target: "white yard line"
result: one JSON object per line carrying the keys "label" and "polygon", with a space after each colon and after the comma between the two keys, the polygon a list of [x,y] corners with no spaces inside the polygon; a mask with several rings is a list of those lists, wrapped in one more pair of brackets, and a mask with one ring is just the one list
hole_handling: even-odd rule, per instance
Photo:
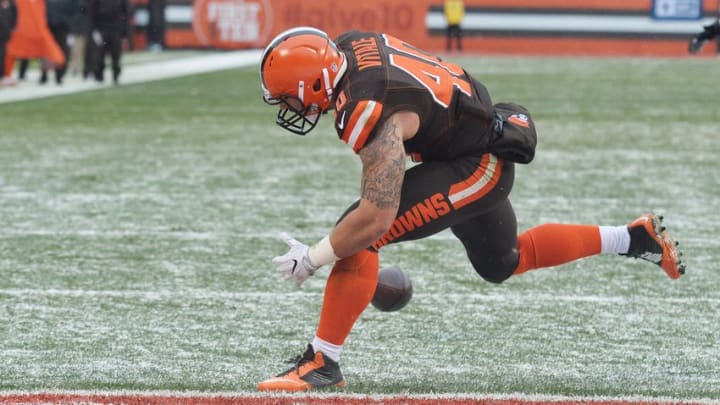
{"label": "white yard line", "polygon": [[[220,52],[207,55],[195,56],[185,58],[135,64],[124,66],[120,78],[120,85],[133,84],[223,70],[248,66],[259,63],[262,50],[242,50],[244,51]],[[41,85],[37,83],[37,73],[30,71],[26,81],[19,82],[16,86],[0,87],[0,104],[40,98],[56,96],[113,87],[110,72],[106,68],[104,83],[97,83],[91,79],[85,80],[75,77],[68,76],[62,85],[55,85],[54,76],[50,71],[48,83]]]}
{"label": "white yard line", "polygon": [[[156,290],[95,290],[73,289],[22,289],[11,289],[0,289],[0,295],[19,297],[41,296],[70,297],[138,298],[159,300],[181,297],[200,301],[210,299],[239,300],[250,297],[259,298],[267,298],[295,296],[322,296],[320,292],[306,292],[302,291],[292,292],[228,292],[198,289]],[[541,293],[535,294],[509,292],[502,294],[470,293],[447,294],[419,293],[414,296],[441,297],[445,300],[471,299],[475,301],[508,303],[513,302],[526,302],[530,301],[590,303],[616,303],[620,304],[635,303],[653,304],[657,303],[670,304],[720,304],[720,298],[691,296],[677,297],[635,296],[569,295],[545,294]]]}

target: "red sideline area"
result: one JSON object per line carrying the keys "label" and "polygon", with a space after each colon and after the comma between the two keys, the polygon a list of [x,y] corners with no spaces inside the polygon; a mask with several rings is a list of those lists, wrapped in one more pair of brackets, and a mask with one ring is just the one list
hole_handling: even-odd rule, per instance
{"label": "red sideline area", "polygon": [[124,394],[78,394],[66,393],[4,394],[0,393],[0,404],[6,405],[61,404],[82,404],[86,405],[101,404],[152,405],[285,405],[319,404],[326,405],[464,405],[469,404],[492,405],[558,405],[581,404],[604,405],[666,405],[670,404],[695,405],[700,403],[670,401],[666,402],[621,399],[615,400],[572,399],[544,400],[504,399],[440,396],[434,397],[430,395],[414,396],[401,395],[395,396],[385,395],[376,397],[359,395],[347,396],[341,394],[316,396],[310,395],[287,395],[283,396],[263,395],[216,395],[201,396]]}

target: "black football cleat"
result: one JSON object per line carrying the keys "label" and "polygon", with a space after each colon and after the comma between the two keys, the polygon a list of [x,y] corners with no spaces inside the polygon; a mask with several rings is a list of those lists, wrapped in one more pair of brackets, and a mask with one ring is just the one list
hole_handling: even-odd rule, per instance
{"label": "black football cleat", "polygon": [[321,388],[332,387],[344,388],[345,382],[338,363],[330,359],[321,352],[314,352],[312,345],[308,345],[306,352],[303,355],[289,361],[295,364],[292,368],[276,376],[260,382],[256,388],[260,391],[275,391],[296,392],[307,391]]}
{"label": "black football cleat", "polygon": [[685,273],[685,266],[678,257],[682,256],[677,247],[678,243],[674,241],[662,224],[662,217],[654,214],[644,214],[627,225],[631,239],[629,251],[626,255],[630,257],[642,259],[653,263],[661,267],[671,279],[676,279]]}

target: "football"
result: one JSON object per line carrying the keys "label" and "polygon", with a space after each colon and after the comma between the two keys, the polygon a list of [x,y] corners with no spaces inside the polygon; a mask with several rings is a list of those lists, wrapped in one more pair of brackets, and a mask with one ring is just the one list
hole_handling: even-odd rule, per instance
{"label": "football", "polygon": [[385,312],[397,311],[405,307],[412,297],[413,289],[411,281],[408,275],[396,267],[388,267],[380,270],[376,289],[371,302],[374,307],[379,310]]}

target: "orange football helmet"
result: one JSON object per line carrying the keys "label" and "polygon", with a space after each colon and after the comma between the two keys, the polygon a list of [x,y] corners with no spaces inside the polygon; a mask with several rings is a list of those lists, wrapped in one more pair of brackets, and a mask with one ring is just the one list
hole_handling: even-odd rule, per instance
{"label": "orange football helmet", "polygon": [[329,110],[333,102],[334,90],[347,68],[347,59],[325,32],[311,27],[297,27],[283,32],[276,36],[265,49],[260,67],[261,82],[264,102],[273,105],[280,105],[276,121],[278,125],[294,133],[304,135],[315,127],[321,114]]}

